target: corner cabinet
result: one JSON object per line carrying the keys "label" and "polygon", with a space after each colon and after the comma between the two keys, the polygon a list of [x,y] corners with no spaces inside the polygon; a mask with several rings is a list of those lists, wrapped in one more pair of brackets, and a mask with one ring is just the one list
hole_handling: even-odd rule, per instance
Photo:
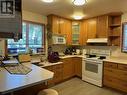
{"label": "corner cabinet", "polygon": [[[13,1],[3,0],[5,1],[0,1],[1,6],[3,4],[4,7],[0,7],[0,10],[1,10],[5,10],[3,12],[1,11],[0,12],[0,38],[15,38],[13,39],[17,40],[21,38],[22,30],[22,7],[21,2],[22,4],[21,0],[11,0]],[[5,6],[8,5],[5,3],[10,3],[10,7]],[[6,7],[6,11],[5,9]],[[14,5],[16,6],[13,6]]]}

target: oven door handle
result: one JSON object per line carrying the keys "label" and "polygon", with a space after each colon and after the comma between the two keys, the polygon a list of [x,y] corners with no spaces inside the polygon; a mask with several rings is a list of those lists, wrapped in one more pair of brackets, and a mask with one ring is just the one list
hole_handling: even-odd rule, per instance
{"label": "oven door handle", "polygon": [[85,63],[96,64],[102,64],[104,62],[100,62],[88,61],[85,60]]}

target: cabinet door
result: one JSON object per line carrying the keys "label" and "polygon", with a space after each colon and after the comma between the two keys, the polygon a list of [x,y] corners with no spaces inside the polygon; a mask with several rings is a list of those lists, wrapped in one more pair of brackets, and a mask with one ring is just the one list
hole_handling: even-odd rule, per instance
{"label": "cabinet door", "polygon": [[60,33],[59,34],[67,36],[66,37],[66,39],[67,45],[71,45],[72,41],[72,31],[71,26],[72,28],[71,20],[66,19],[62,18],[60,20]]}
{"label": "cabinet door", "polygon": [[59,34],[65,35],[66,31],[66,20],[64,18],[60,18],[59,24],[60,26],[59,27],[60,29]]}
{"label": "cabinet door", "polygon": [[92,38],[96,38],[96,21],[97,23],[96,18],[91,18],[93,19],[88,19],[87,22],[87,37],[88,39]]}
{"label": "cabinet door", "polygon": [[81,22],[81,26],[80,37],[79,41],[80,45],[86,45],[87,37],[87,22],[88,21],[84,20]]}
{"label": "cabinet door", "polygon": [[107,38],[108,26],[108,16],[104,15],[105,16],[99,16],[97,19],[97,37],[100,38]]}
{"label": "cabinet door", "polygon": [[73,21],[72,24],[72,44],[75,45],[79,45],[80,43],[80,38],[81,26],[81,22],[79,21]]}
{"label": "cabinet door", "polygon": [[59,26],[60,28],[59,24],[60,20],[59,17],[55,16],[52,16],[52,30],[53,34],[59,34],[60,31]]}
{"label": "cabinet door", "polygon": [[67,79],[73,77],[75,74],[75,70],[74,65],[71,58],[67,58],[62,60],[63,62],[63,79]]}
{"label": "cabinet door", "polygon": [[74,60],[72,60],[75,65],[75,75],[81,78],[82,76],[82,58],[76,57],[72,58]]}
{"label": "cabinet door", "polygon": [[54,75],[54,83],[58,83],[62,81],[63,73],[63,65],[62,64],[58,64],[54,66],[53,65]]}
{"label": "cabinet door", "polygon": [[[49,85],[54,85],[54,78],[56,77],[51,78],[53,79],[48,80],[48,85],[51,86]],[[46,69],[55,73],[53,69],[53,66],[49,66],[47,67],[43,67]],[[55,75],[55,74],[54,73],[54,75]]]}
{"label": "cabinet door", "polygon": [[64,27],[65,32],[67,45],[71,45],[72,43],[72,24],[71,20],[65,20],[65,29]]}

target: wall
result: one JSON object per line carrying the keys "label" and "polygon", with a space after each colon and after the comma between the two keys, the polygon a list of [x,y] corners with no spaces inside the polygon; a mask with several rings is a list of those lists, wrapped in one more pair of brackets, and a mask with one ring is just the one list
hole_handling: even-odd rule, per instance
{"label": "wall", "polygon": [[39,23],[46,24],[47,24],[47,17],[40,14],[35,13],[23,10],[22,16],[23,20],[25,20]]}
{"label": "wall", "polygon": [[[23,20],[25,20],[39,23],[46,24],[47,24],[47,17],[40,14],[34,13],[27,11],[23,10],[22,16]],[[1,49],[2,51],[2,55],[6,54],[5,53],[5,40],[4,39],[0,39],[3,41],[0,41],[0,56],[1,54]],[[47,43],[47,42],[46,41],[46,43]]]}

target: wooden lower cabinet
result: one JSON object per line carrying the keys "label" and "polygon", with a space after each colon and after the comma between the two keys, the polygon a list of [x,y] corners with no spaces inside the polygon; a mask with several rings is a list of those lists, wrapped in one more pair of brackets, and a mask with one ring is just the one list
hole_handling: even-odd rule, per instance
{"label": "wooden lower cabinet", "polygon": [[52,85],[56,84],[70,78],[74,76],[77,76],[81,78],[82,76],[82,58],[76,57],[72,57],[70,58],[66,58],[59,60],[64,63],[60,64],[58,64],[50,66],[44,67],[44,68],[53,72],[54,72],[54,76],[53,79],[49,80],[48,83],[49,86]]}
{"label": "wooden lower cabinet", "polygon": [[72,57],[73,62],[75,65],[75,75],[81,78],[82,76],[82,58],[78,57],[74,57],[73,59]]}
{"label": "wooden lower cabinet", "polygon": [[103,82],[104,86],[110,87],[116,89],[127,93],[127,68],[126,70],[127,65],[120,64],[116,63],[104,62],[104,73]]}
{"label": "wooden lower cabinet", "polygon": [[[54,76],[53,79],[52,79],[48,81],[48,85],[53,85],[62,81],[63,77],[62,79],[63,75],[63,64],[58,64],[56,65],[45,67],[44,68],[53,72],[54,72]],[[52,64],[53,64],[53,63],[52,62]]]}
{"label": "wooden lower cabinet", "polygon": [[63,63],[63,80],[73,77],[75,74],[75,66],[72,60],[72,58],[66,58],[61,60]]}

